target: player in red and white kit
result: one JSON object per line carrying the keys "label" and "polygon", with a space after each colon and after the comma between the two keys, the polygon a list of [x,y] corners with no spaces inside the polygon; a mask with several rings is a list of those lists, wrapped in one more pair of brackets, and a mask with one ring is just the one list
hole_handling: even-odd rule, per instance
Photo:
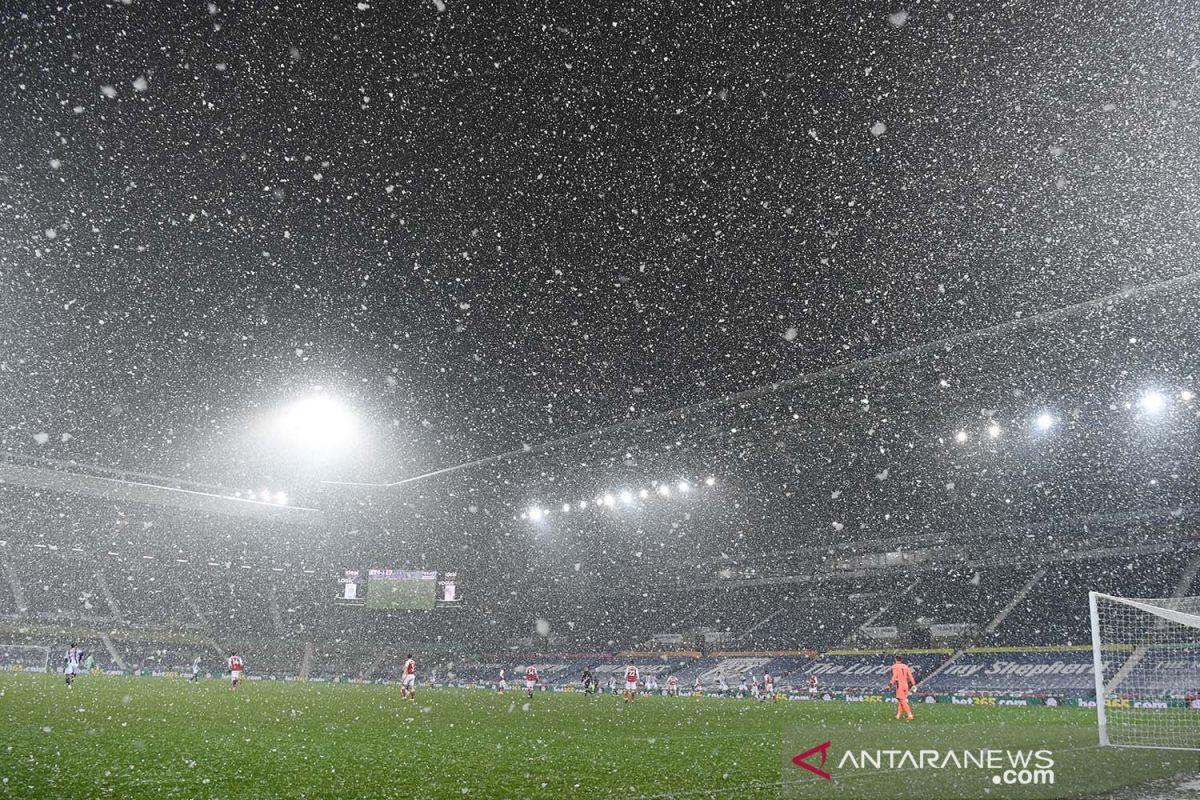
{"label": "player in red and white kit", "polygon": [[499,669],[499,679],[497,687],[499,695],[506,693],[508,688],[504,668]]}
{"label": "player in red and white kit", "polygon": [[678,696],[678,679],[674,674],[670,674],[667,680],[667,690],[668,696]]}
{"label": "player in red and white kit", "polygon": [[415,703],[415,661],[412,654],[408,654],[402,672],[401,700],[408,699]]}
{"label": "player in red and white kit", "polygon": [[231,652],[227,662],[231,680],[231,691],[235,690],[240,682],[243,670],[243,663],[241,658],[235,652]]}
{"label": "player in red and white kit", "polygon": [[630,663],[625,669],[625,686],[623,696],[624,702],[635,702],[637,694],[637,687],[640,676],[639,670],[634,664]]}
{"label": "player in red and white kit", "polygon": [[817,676],[811,672],[808,677],[808,691],[810,698],[815,698],[817,694]]}
{"label": "player in red and white kit", "polygon": [[775,696],[774,689],[774,683],[772,675],[768,672],[764,672],[763,682],[764,692],[763,690],[762,700],[774,700]]}
{"label": "player in red and white kit", "polygon": [[534,689],[539,680],[538,673],[535,666],[531,664],[526,668],[525,675],[525,688],[528,698],[532,698]]}

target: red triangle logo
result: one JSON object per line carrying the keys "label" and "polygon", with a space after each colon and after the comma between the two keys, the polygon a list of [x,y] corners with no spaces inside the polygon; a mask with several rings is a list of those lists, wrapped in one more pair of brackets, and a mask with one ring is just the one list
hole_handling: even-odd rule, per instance
{"label": "red triangle logo", "polygon": [[821,767],[825,765],[827,758],[827,751],[831,744],[830,740],[824,743],[814,747],[792,758],[792,763],[809,771],[827,780],[831,779],[830,774],[819,768],[808,763],[806,759],[820,751],[821,759]]}

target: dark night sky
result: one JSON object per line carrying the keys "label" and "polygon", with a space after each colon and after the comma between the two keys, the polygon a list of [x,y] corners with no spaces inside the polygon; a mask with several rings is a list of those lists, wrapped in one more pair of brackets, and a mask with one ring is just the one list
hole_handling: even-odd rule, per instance
{"label": "dark night sky", "polygon": [[1185,274],[1197,264],[1200,11],[1193,4],[938,3],[891,6],[866,3],[638,5],[610,11],[527,5],[371,0],[271,10],[263,3],[75,3],[0,12],[5,49],[0,105],[0,442],[7,450],[232,482],[282,470],[237,446],[258,416],[317,384],[349,400],[371,420],[371,454],[341,472],[384,479],[553,438]]}

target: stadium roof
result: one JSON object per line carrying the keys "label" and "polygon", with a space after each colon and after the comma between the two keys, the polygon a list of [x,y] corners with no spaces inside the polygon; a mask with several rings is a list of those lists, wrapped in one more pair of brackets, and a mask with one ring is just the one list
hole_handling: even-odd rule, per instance
{"label": "stadium roof", "polygon": [[119,506],[128,503],[146,506],[162,506],[297,525],[315,526],[325,524],[324,514],[316,509],[243,498],[220,492],[218,487],[205,487],[142,474],[123,474],[107,470],[102,474],[83,465],[41,464],[9,458],[0,459],[0,485],[6,484],[33,489],[42,489],[65,495],[80,495],[111,501]]}

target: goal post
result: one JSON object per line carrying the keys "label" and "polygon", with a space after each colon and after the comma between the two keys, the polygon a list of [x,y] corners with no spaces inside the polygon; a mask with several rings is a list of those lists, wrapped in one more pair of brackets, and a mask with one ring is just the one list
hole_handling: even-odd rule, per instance
{"label": "goal post", "polygon": [[1134,599],[1089,592],[1089,605],[1097,716],[1100,744],[1113,746],[1200,750],[1200,597]]}
{"label": "goal post", "polygon": [[42,645],[0,644],[0,669],[33,672],[49,672],[49,663],[50,647]]}

